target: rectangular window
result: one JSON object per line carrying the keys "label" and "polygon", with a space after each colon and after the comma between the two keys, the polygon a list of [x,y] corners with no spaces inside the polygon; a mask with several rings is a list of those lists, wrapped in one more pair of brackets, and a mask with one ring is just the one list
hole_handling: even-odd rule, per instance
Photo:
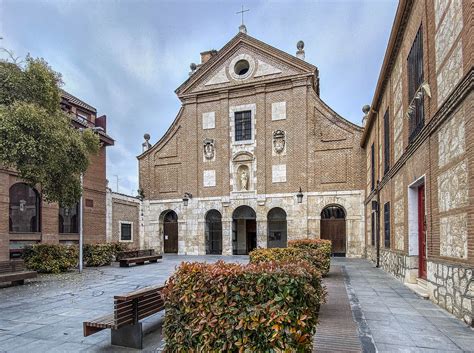
{"label": "rectangular window", "polygon": [[88,113],[78,110],[77,111],[76,115],[79,120],[84,123],[89,121],[90,119],[90,115]]}
{"label": "rectangular window", "polygon": [[374,142],[371,146],[371,190],[373,191],[375,188],[375,153]]}
{"label": "rectangular window", "polygon": [[371,214],[371,245],[374,246],[375,246],[375,235],[376,231],[375,226],[375,218],[376,214],[377,213],[373,212]]}
{"label": "rectangular window", "polygon": [[423,70],[423,44],[422,27],[420,27],[413,43],[407,60],[408,72],[408,101],[412,108],[409,119],[409,142],[413,141],[421,130],[424,124],[423,95],[421,91],[417,92],[423,82],[424,77]]}
{"label": "rectangular window", "polygon": [[384,204],[384,242],[385,248],[390,248],[390,202],[388,202]]}
{"label": "rectangular window", "polygon": [[390,123],[389,114],[389,110],[388,108],[384,116],[384,174],[385,174],[389,171],[390,167]]}
{"label": "rectangular window", "polygon": [[240,112],[235,112],[235,141],[245,141],[252,140],[252,136],[251,115],[251,111],[244,111]]}
{"label": "rectangular window", "polygon": [[132,223],[128,223],[122,222],[120,224],[120,241],[132,241]]}

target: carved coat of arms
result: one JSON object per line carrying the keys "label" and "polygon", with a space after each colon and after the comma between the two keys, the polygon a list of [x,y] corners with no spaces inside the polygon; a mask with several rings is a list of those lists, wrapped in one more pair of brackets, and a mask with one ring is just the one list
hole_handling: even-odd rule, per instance
{"label": "carved coat of arms", "polygon": [[214,141],[215,140],[206,138],[203,143],[204,147],[204,155],[207,160],[211,160],[214,159],[215,154],[215,150]]}
{"label": "carved coat of arms", "polygon": [[273,132],[273,143],[274,151],[279,154],[283,152],[285,148],[286,139],[285,138],[285,131],[281,130],[277,130]]}

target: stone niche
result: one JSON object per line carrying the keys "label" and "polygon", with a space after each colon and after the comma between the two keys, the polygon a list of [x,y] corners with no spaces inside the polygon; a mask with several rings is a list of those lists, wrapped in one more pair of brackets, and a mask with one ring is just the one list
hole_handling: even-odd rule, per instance
{"label": "stone niche", "polygon": [[232,180],[233,192],[247,192],[255,190],[254,169],[254,164],[255,160],[252,154],[247,152],[243,152],[238,154],[233,158],[232,163],[232,172],[233,176]]}

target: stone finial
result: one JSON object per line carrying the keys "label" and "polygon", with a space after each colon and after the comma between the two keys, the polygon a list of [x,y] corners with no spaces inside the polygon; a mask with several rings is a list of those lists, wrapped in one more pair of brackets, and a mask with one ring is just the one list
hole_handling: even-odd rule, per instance
{"label": "stone finial", "polygon": [[150,138],[150,134],[146,133],[144,135],[145,142],[142,143],[142,152],[144,152],[148,150],[151,146],[150,141],[149,143]]}
{"label": "stone finial", "polygon": [[364,105],[362,108],[362,113],[363,111],[364,115],[362,119],[362,126],[365,127],[367,121],[368,115],[371,109],[371,106],[369,105]]}
{"label": "stone finial", "polygon": [[297,49],[298,49],[296,53],[296,57],[302,60],[306,60],[305,59],[304,42],[301,40],[297,42]]}
{"label": "stone finial", "polygon": [[239,27],[239,32],[242,33],[247,34],[247,29],[245,25],[243,24],[242,23]]}

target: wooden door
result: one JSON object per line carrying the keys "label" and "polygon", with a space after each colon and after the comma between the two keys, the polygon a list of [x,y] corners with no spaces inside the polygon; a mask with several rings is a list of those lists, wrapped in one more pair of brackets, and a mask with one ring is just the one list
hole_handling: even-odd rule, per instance
{"label": "wooden door", "polygon": [[331,240],[332,244],[332,252],[335,254],[346,254],[346,230],[345,219],[321,219],[321,239],[327,239]]}
{"label": "wooden door", "polygon": [[211,221],[208,226],[209,228],[209,253],[212,254],[222,254],[222,222],[220,221]]}
{"label": "wooden door", "polygon": [[164,222],[164,252],[167,253],[177,253],[178,251],[178,223],[176,222]]}
{"label": "wooden door", "polygon": [[425,212],[425,189],[423,185],[418,188],[418,229],[419,261],[419,277],[425,279],[426,279],[427,275],[426,268],[426,235]]}
{"label": "wooden door", "polygon": [[256,230],[256,220],[251,219],[247,219],[246,222],[246,236],[247,250],[247,254],[253,250],[257,247]]}

